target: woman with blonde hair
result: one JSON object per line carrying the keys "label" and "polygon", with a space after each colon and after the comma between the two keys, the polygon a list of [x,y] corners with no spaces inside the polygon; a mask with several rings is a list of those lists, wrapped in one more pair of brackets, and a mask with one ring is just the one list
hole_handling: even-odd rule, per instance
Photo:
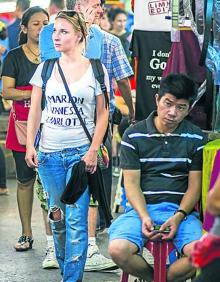
{"label": "woman with blonde hair", "polygon": [[[39,174],[44,188],[48,197],[49,207],[49,217],[53,233],[57,258],[64,281],[82,281],[88,243],[87,219],[90,195],[89,197],[88,186],[74,204],[65,204],[59,200],[72,174],[72,168],[83,159],[86,172],[93,174],[97,167],[97,152],[103,139],[108,124],[108,109],[105,105],[105,99],[99,84],[95,77],[89,60],[83,56],[87,32],[85,20],[81,14],[74,11],[60,11],[57,16],[54,23],[53,40],[56,50],[61,52],[61,56],[55,63],[45,91],[46,105],[44,112],[44,124],[42,129],[40,145],[38,155],[34,147],[34,141],[41,118],[42,81],[41,74],[44,63],[40,64],[31,80],[33,87],[30,112],[28,120],[28,139],[26,160],[29,167],[38,167]],[[88,140],[87,136],[68,96],[60,73],[64,75],[72,98],[92,138],[92,143]],[[103,66],[105,74],[105,84],[109,90],[108,74]],[[79,187],[72,187],[73,191]],[[93,120],[96,112],[96,121]]]}

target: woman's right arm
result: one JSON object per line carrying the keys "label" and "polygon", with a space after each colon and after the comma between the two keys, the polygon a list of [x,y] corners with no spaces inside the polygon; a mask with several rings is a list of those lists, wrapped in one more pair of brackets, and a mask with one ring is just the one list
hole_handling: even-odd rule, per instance
{"label": "woman's right arm", "polygon": [[36,167],[38,166],[37,155],[36,151],[34,147],[34,144],[37,132],[39,128],[41,119],[42,112],[41,108],[42,90],[41,88],[37,86],[33,86],[33,88],[31,98],[31,105],[28,117],[27,130],[27,137],[26,152],[26,156],[25,158],[28,166],[31,167]]}
{"label": "woman's right arm", "polygon": [[208,194],[207,201],[207,209],[211,214],[215,216],[219,216],[220,214],[220,173],[215,183],[213,188],[212,189]]}
{"label": "woman's right arm", "polygon": [[22,101],[31,97],[31,90],[19,90],[15,88],[16,81],[15,78],[10,77],[6,76],[2,76],[2,97],[6,100]]}

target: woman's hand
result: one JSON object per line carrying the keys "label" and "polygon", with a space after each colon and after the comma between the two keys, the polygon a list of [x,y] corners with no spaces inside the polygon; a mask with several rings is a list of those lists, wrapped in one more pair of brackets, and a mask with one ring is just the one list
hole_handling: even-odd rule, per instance
{"label": "woman's hand", "polygon": [[96,171],[97,165],[97,151],[95,150],[89,149],[87,153],[82,157],[82,159],[85,163],[85,167],[86,171],[92,174]]}
{"label": "woman's hand", "polygon": [[36,151],[34,147],[30,147],[32,148],[27,148],[25,159],[26,163],[27,163],[28,167],[33,168],[39,167],[38,166],[37,154]]}

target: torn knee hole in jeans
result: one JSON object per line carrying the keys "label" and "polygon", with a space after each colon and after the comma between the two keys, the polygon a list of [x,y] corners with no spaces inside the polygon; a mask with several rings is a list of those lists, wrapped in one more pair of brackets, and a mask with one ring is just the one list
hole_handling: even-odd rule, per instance
{"label": "torn knee hole in jeans", "polygon": [[61,208],[54,206],[55,207],[51,207],[49,213],[49,219],[55,221],[60,221],[64,218],[63,214],[63,210],[62,212]]}

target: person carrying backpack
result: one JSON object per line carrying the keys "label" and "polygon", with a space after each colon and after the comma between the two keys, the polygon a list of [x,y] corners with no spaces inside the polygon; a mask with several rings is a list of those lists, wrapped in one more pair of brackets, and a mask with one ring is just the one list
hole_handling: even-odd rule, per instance
{"label": "person carrying backpack", "polygon": [[[86,172],[93,174],[97,168],[97,152],[103,140],[108,124],[108,106],[99,83],[95,77],[90,61],[81,54],[85,46],[86,24],[81,13],[73,11],[60,11],[55,20],[53,36],[54,45],[57,51],[61,52],[61,56],[54,64],[51,75],[46,84],[45,93],[44,123],[42,129],[38,155],[34,147],[34,142],[40,122],[42,110],[41,106],[43,81],[41,74],[45,63],[40,64],[30,82],[33,86],[30,112],[28,120],[26,161],[29,167],[38,167],[39,175],[48,197],[49,207],[49,215],[54,237],[57,258],[64,281],[82,281],[88,244],[88,234],[87,225],[88,209],[90,196],[87,187],[75,204],[64,204],[60,199],[71,176],[74,165],[83,160]],[[73,103],[78,110],[87,129],[92,137],[92,143],[88,138],[74,108]],[[109,82],[106,70],[103,66],[105,77],[105,84],[109,92]],[[70,93],[67,95],[67,87]]]}

